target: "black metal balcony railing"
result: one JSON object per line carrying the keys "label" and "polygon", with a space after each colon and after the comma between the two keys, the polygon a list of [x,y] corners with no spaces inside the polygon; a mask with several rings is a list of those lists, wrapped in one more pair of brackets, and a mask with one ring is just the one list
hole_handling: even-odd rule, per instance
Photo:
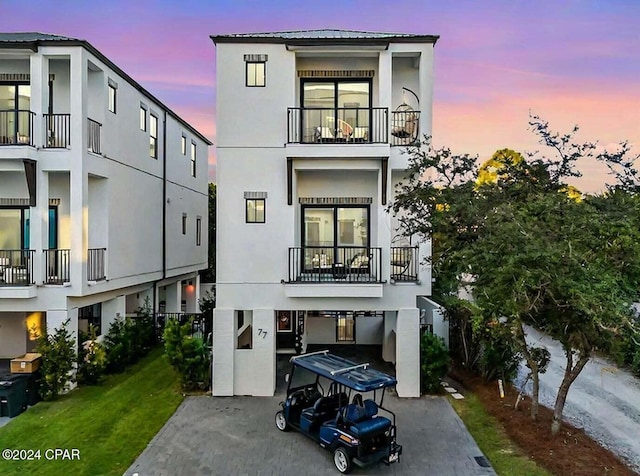
{"label": "black metal balcony railing", "polygon": [[45,273],[44,284],[61,285],[70,282],[70,249],[49,249],[47,250],[43,250],[45,262]]}
{"label": "black metal balcony railing", "polygon": [[413,144],[419,139],[419,135],[420,111],[408,110],[403,111],[393,111],[391,114],[390,139],[390,144],[393,146],[405,146]]}
{"label": "black metal balcony railing", "polygon": [[35,114],[28,110],[15,110],[0,110],[0,145],[27,145],[34,146],[33,134],[34,126],[34,120]]}
{"label": "black metal balcony railing", "polygon": [[290,107],[288,111],[288,122],[287,143],[338,143],[345,144],[388,143],[388,108],[381,107],[367,108],[312,108]]}
{"label": "black metal balcony railing", "polygon": [[88,249],[87,272],[87,281],[98,281],[106,279],[105,268],[105,260],[106,248],[96,248],[92,249]]}
{"label": "black metal balcony railing", "polygon": [[418,247],[390,247],[390,257],[391,279],[397,282],[401,281],[410,282],[418,281],[419,255]]}
{"label": "black metal balcony railing", "polygon": [[289,249],[288,278],[289,283],[302,282],[308,282],[323,283],[327,282],[368,283],[382,283],[381,262],[381,248],[363,247],[294,247]]}
{"label": "black metal balcony railing", "polygon": [[34,284],[33,274],[34,250],[24,249],[16,250],[0,250],[0,286],[24,286]]}
{"label": "black metal balcony railing", "polygon": [[88,117],[87,122],[88,126],[87,147],[90,152],[98,154],[101,154],[101,124],[89,118]]}
{"label": "black metal balcony railing", "polygon": [[45,135],[44,148],[67,148],[70,144],[70,114],[43,114],[44,122]]}

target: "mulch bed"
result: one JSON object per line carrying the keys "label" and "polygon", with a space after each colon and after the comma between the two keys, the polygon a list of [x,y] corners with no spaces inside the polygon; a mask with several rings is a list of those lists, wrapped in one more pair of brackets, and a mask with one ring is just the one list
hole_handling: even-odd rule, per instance
{"label": "mulch bed", "polygon": [[561,476],[614,476],[637,476],[638,474],[625,465],[617,456],[594,441],[581,429],[576,428],[564,421],[558,435],[553,437],[550,431],[553,411],[540,405],[538,421],[533,421],[530,416],[531,399],[527,398],[519,403],[518,410],[513,410],[518,391],[510,385],[505,386],[505,399],[500,399],[496,382],[488,383],[476,376],[471,376],[462,369],[454,369],[449,375],[463,387],[471,390],[480,400],[487,411],[501,423],[506,433],[530,458],[553,474]]}

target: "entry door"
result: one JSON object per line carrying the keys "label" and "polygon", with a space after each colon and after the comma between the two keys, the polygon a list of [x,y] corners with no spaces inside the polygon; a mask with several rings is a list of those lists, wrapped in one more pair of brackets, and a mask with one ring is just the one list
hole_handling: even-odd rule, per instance
{"label": "entry door", "polygon": [[296,311],[276,311],[276,349],[295,349],[296,325]]}

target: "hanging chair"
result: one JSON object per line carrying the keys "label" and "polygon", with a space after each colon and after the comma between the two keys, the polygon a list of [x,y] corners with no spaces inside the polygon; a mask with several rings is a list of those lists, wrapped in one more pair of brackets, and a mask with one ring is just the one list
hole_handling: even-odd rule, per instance
{"label": "hanging chair", "polygon": [[409,105],[403,102],[402,104],[397,107],[395,111],[391,133],[394,136],[400,139],[414,139],[417,137],[418,121],[414,109]]}

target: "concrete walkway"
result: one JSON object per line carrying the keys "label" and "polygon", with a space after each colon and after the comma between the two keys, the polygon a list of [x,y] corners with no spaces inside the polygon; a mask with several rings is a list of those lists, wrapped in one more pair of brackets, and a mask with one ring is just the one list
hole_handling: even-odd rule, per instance
{"label": "concrete walkway", "polygon": [[[332,455],[298,432],[280,432],[275,428],[274,415],[283,396],[273,397],[188,397],[125,474],[142,476],[163,475],[210,475],[214,474],[294,476],[326,474],[339,474],[333,465]],[[493,468],[480,466],[483,456],[470,434],[445,397],[423,397],[419,399],[401,399],[387,394],[385,402],[397,415],[398,441],[403,447],[403,454],[399,463],[388,466],[380,465],[364,469],[354,468],[354,474],[447,476],[495,475]]]}

